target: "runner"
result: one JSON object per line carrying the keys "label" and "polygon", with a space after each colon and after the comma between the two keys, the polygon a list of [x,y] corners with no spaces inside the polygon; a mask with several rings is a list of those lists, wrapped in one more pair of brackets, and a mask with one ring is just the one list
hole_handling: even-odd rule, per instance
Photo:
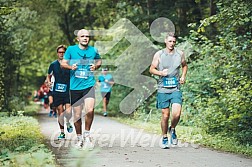
{"label": "runner", "polygon": [[47,88],[46,83],[47,82],[43,82],[43,84],[42,84],[37,92],[38,94],[38,100],[40,105],[44,105],[44,98],[45,94],[44,96],[44,90],[46,86]]}
{"label": "runner", "polygon": [[[49,87],[47,86],[44,86],[43,89],[42,93],[43,92],[44,109],[49,112],[50,108],[49,110],[49,96],[48,95],[49,91]],[[45,80],[45,85],[46,85],[46,81]]]}
{"label": "runner", "polygon": [[[58,121],[61,133],[60,134],[58,138],[59,139],[65,139],[64,126],[64,117],[65,115],[66,119],[67,130],[70,134],[73,130],[73,128],[69,121],[71,118],[71,110],[69,92],[69,83],[70,79],[69,70],[61,68],[60,64],[63,58],[64,54],[66,50],[66,46],[62,45],[59,45],[56,50],[57,51],[58,59],[52,62],[50,65],[48,70],[47,81],[50,86],[53,87],[53,101],[54,105],[57,109],[58,115]],[[51,78],[52,75],[54,75],[55,80],[54,84],[52,83]]]}
{"label": "runner", "polygon": [[[97,49],[93,47],[88,45],[90,40],[90,35],[88,31],[84,29],[82,29],[77,32],[77,38],[78,44],[71,46],[69,46],[65,54],[61,65],[65,68],[70,70],[70,86],[71,100],[71,104],[73,108],[74,116],[74,123],[77,136],[77,140],[76,147],[79,149],[83,148],[84,149],[93,149],[94,145],[92,142],[90,135],[90,131],[92,124],[94,116],[95,97],[95,93],[94,86],[96,82],[93,73],[94,70],[98,69],[101,65],[101,59]],[[83,108],[85,111],[85,130],[82,137],[82,112]]]}
{"label": "runner", "polygon": [[102,76],[101,74],[98,78],[98,82],[100,86],[100,90],[103,100],[103,114],[106,118],[107,114],[107,111],[108,113],[107,109],[109,102],[111,94],[112,86],[114,83],[114,81],[112,75],[107,73],[108,69],[109,68],[103,68],[102,71]]}
{"label": "runner", "polygon": [[[150,67],[150,73],[154,74],[159,76],[158,84],[157,99],[157,108],[162,110],[161,128],[163,137],[162,146],[164,148],[169,148],[168,142],[167,131],[169,130],[171,137],[171,144],[177,145],[177,136],[175,130],[175,128],[179,121],[181,113],[182,105],[182,93],[180,90],[180,84],[184,84],[188,67],[185,58],[184,53],[176,48],[175,47],[176,41],[176,37],[173,33],[169,33],[165,39],[166,48],[162,49],[155,53],[152,63]],[[168,123],[170,115],[170,105],[172,110],[172,116],[171,125],[168,129]],[[182,67],[182,74],[180,77],[180,67]]]}

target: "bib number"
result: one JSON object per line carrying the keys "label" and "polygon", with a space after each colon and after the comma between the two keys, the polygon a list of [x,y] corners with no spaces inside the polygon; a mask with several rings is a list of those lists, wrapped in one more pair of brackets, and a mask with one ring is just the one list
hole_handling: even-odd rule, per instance
{"label": "bib number", "polygon": [[103,88],[105,89],[109,87],[109,84],[105,82],[103,84]]}
{"label": "bib number", "polygon": [[169,88],[173,88],[178,86],[178,81],[176,77],[167,78],[169,77],[164,77],[163,80],[163,87]]}
{"label": "bib number", "polygon": [[60,92],[66,92],[67,86],[66,84],[56,83],[55,91]]}
{"label": "bib number", "polygon": [[86,69],[77,69],[75,72],[75,77],[80,78],[82,78],[87,79],[89,75],[89,71]]}

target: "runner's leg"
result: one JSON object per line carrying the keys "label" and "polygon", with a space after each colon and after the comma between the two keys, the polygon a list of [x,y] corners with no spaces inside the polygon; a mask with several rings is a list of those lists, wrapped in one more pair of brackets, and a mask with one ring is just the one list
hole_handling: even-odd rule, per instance
{"label": "runner's leg", "polygon": [[61,104],[57,107],[58,113],[58,121],[61,132],[64,132],[64,109],[62,104]]}
{"label": "runner's leg", "polygon": [[180,119],[181,111],[181,105],[177,103],[173,103],[172,106],[172,115],[171,124],[171,128],[175,128],[177,125]]}
{"label": "runner's leg", "polygon": [[86,98],[85,101],[85,129],[86,131],[90,131],[94,116],[94,111],[95,99],[90,97],[88,98]]}
{"label": "runner's leg", "polygon": [[77,136],[82,134],[82,124],[81,115],[82,109],[82,105],[78,105],[80,106],[75,106],[73,107],[74,123],[75,128]]}
{"label": "runner's leg", "polygon": [[163,137],[167,137],[168,125],[168,123],[170,115],[170,109],[168,108],[164,108],[163,110],[162,108],[162,113],[161,124],[161,128]]}

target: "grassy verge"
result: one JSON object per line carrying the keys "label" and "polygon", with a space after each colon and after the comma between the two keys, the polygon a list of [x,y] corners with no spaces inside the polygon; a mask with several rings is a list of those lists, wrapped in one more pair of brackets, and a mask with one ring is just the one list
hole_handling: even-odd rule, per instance
{"label": "grassy verge", "polygon": [[19,116],[32,116],[36,115],[39,110],[41,106],[35,102],[31,101],[30,101],[29,105],[24,106],[24,108],[25,109],[14,112],[10,112],[4,111],[5,112],[0,111],[0,117],[8,117],[9,115],[14,116],[18,115]]}
{"label": "grassy verge", "polygon": [[[193,127],[181,126],[178,125],[176,129],[177,134],[180,140],[180,141],[185,142],[192,145],[200,145],[206,147],[211,148],[222,151],[234,153],[244,155],[248,157],[252,158],[252,146],[250,145],[242,145],[240,144],[233,138],[224,137],[218,134],[214,135],[210,135],[205,132],[200,128]],[[113,119],[131,126],[137,128],[143,129],[147,132],[157,134],[161,134],[160,121],[158,120],[154,120],[146,121],[138,119],[127,118],[117,117],[113,117]]]}
{"label": "grassy verge", "polygon": [[30,104],[24,107],[23,115],[28,116],[32,116],[36,115],[39,110],[40,110],[41,106],[35,102],[31,101],[30,100]]}
{"label": "grassy verge", "polygon": [[11,166],[15,167],[24,166],[55,166],[54,155],[46,147],[43,143],[43,137],[40,132],[39,125],[36,119],[31,117],[23,116],[13,116],[11,117],[0,117],[0,125],[1,123],[0,130],[0,166]]}

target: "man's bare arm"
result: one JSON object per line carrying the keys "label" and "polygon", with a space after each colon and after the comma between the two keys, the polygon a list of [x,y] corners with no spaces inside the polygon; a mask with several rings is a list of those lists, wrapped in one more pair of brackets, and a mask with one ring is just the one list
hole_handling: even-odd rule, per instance
{"label": "man's bare arm", "polygon": [[168,69],[165,69],[162,71],[157,70],[157,69],[159,62],[160,53],[158,52],[156,52],[153,58],[152,63],[149,70],[150,73],[156,75],[160,76],[164,76],[168,75]]}
{"label": "man's bare arm", "polygon": [[183,84],[185,83],[186,77],[187,72],[188,68],[187,62],[186,62],[184,53],[182,53],[182,63],[181,61],[182,69],[182,74],[180,79],[180,83]]}
{"label": "man's bare arm", "polygon": [[63,59],[60,64],[62,68],[68,69],[71,70],[76,70],[77,69],[77,65],[75,64],[74,64],[71,66],[69,65],[67,60]]}

